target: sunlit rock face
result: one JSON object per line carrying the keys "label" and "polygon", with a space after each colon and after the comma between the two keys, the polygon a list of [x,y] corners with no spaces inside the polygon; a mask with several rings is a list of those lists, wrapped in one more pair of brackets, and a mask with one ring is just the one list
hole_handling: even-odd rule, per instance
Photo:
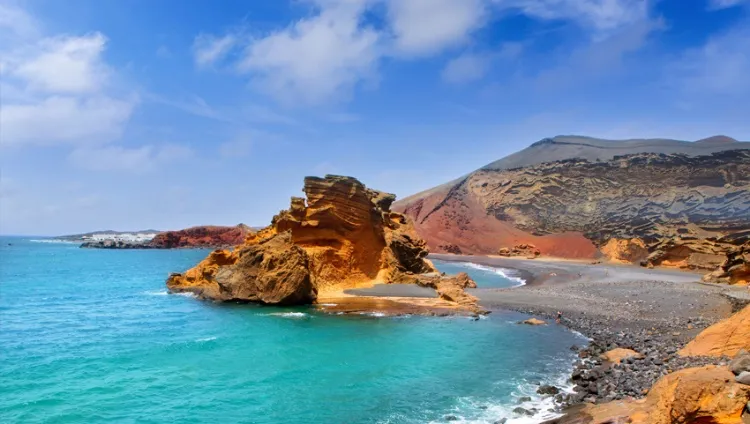
{"label": "sunlit rock face", "polygon": [[371,286],[376,283],[418,284],[436,289],[441,298],[465,306],[476,306],[476,299],[462,292],[465,287],[476,287],[467,276],[447,278],[439,275],[431,263],[425,259],[428,253],[425,242],[417,236],[409,220],[403,215],[389,210],[395,196],[369,189],[354,178],[328,175],[324,178],[306,177],[303,190],[306,198],[292,198],[290,207],[274,217],[270,226],[248,236],[246,240],[232,251],[216,251],[194,268],[183,274],[172,274],[166,283],[171,291],[190,291],[202,297],[222,301],[244,301],[271,304],[307,304],[315,301],[321,293],[339,293],[346,289]]}

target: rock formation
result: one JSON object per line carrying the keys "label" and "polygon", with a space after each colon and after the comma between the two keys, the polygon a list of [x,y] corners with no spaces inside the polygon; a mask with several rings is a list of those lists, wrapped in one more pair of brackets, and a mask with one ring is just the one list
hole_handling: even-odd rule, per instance
{"label": "rock formation", "polygon": [[497,255],[506,257],[521,256],[532,259],[540,256],[541,252],[535,245],[527,243],[523,243],[514,246],[511,248],[506,247],[502,247],[498,250]]}
{"label": "rock formation", "polygon": [[750,304],[740,311],[726,319],[719,322],[707,328],[700,333],[689,343],[682,349],[678,353],[683,356],[726,356],[733,357],[742,349],[750,351]]}
{"label": "rock formation", "polygon": [[[483,254],[510,253],[516,245],[533,244],[543,255],[573,258],[596,258],[603,255],[616,261],[714,271],[726,258],[727,248],[750,241],[750,143],[707,143],[697,146],[688,142],[690,154],[640,153],[612,156],[606,154],[623,146],[612,141],[612,150],[602,143],[593,147],[585,142],[575,143],[555,139],[536,144],[528,149],[540,158],[561,156],[554,154],[564,148],[567,155],[579,155],[542,163],[523,152],[478,170],[458,180],[413,196],[396,203],[394,209],[403,212],[414,220],[416,229],[434,250],[443,251],[447,245],[466,254]],[[631,145],[632,150],[642,149],[637,143]]]}
{"label": "rock formation", "polygon": [[240,245],[251,231],[250,227],[240,224],[232,227],[220,226],[198,226],[176,231],[168,231],[157,234],[149,243],[152,247],[157,248],[216,247]]}
{"label": "rock formation", "polygon": [[204,298],[222,301],[243,301],[270,304],[310,304],[321,295],[341,294],[345,289],[368,287],[375,283],[418,284],[436,289],[440,297],[464,308],[476,309],[476,300],[462,289],[476,286],[465,274],[452,277],[441,276],[426,258],[428,253],[425,242],[418,237],[406,217],[389,209],[396,196],[368,189],[354,178],[328,175],[324,178],[306,177],[304,187],[305,198],[292,198],[290,209],[281,212],[273,218],[271,225],[251,235],[232,251],[216,251],[194,268],[183,274],[172,274],[166,283],[170,291],[191,291]]}
{"label": "rock formation", "polygon": [[662,377],[651,389],[645,399],[638,401],[629,400],[605,403],[600,405],[588,405],[576,415],[559,421],[563,423],[570,422],[612,423],[617,422],[637,424],[719,423],[726,424],[742,424],[742,415],[750,398],[750,386],[735,382],[734,376],[726,367],[707,366],[696,368],[687,368]]}

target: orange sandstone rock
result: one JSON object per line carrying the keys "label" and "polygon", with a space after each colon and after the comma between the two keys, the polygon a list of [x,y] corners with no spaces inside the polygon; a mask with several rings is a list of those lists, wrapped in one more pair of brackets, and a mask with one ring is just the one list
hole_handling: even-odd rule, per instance
{"label": "orange sandstone rock", "polygon": [[619,364],[623,359],[630,358],[639,358],[643,356],[643,355],[636,351],[630,349],[620,348],[616,348],[602,354],[600,357],[604,360],[610,362]]}
{"label": "orange sandstone rock", "polygon": [[750,304],[730,317],[715,324],[707,328],[697,335],[695,339],[690,342],[682,349],[677,353],[683,356],[722,356],[724,355],[732,357],[741,349],[750,350]]}
{"label": "orange sandstone rock", "polygon": [[582,416],[587,418],[577,422],[601,423],[612,422],[616,419],[634,424],[687,424],[691,423],[742,424],[742,415],[750,396],[750,386],[735,383],[733,374],[725,367],[707,366],[705,367],[684,369],[663,377],[655,383],[644,400],[611,402],[599,405],[587,405],[577,416],[560,422],[574,422]]}
{"label": "orange sandstone rock", "polygon": [[468,276],[442,277],[426,257],[428,253],[425,242],[417,236],[411,224],[404,215],[389,210],[396,196],[368,189],[355,178],[328,175],[324,178],[306,177],[304,186],[305,198],[292,198],[291,206],[274,217],[270,226],[248,235],[244,243],[236,248],[234,252],[214,253],[194,268],[184,274],[172,274],[166,284],[171,291],[192,291],[208,299],[257,302],[272,304],[306,304],[314,302],[319,294],[338,295],[345,289],[370,286],[376,283],[408,283],[425,285],[436,289],[441,298],[469,308],[476,308],[476,298],[465,293],[462,289],[475,286]]}
{"label": "orange sandstone rock", "polygon": [[647,258],[649,254],[648,249],[643,241],[639,238],[623,239],[612,238],[599,250],[611,261],[621,263],[638,263]]}

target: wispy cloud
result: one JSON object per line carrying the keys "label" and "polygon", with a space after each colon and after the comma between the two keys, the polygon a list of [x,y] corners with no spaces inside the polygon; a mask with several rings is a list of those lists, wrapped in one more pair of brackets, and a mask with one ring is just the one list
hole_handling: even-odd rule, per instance
{"label": "wispy cloud", "polygon": [[196,37],[193,45],[194,59],[196,64],[200,66],[208,66],[215,63],[227,55],[237,42],[236,36],[229,34],[219,37],[208,34],[201,34]]}

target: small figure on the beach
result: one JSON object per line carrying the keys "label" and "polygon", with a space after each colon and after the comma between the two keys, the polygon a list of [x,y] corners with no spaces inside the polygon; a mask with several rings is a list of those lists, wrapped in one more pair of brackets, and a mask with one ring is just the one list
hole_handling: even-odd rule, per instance
{"label": "small figure on the beach", "polygon": [[560,324],[562,316],[562,312],[560,311],[558,311],[557,314],[556,323],[559,324]]}

